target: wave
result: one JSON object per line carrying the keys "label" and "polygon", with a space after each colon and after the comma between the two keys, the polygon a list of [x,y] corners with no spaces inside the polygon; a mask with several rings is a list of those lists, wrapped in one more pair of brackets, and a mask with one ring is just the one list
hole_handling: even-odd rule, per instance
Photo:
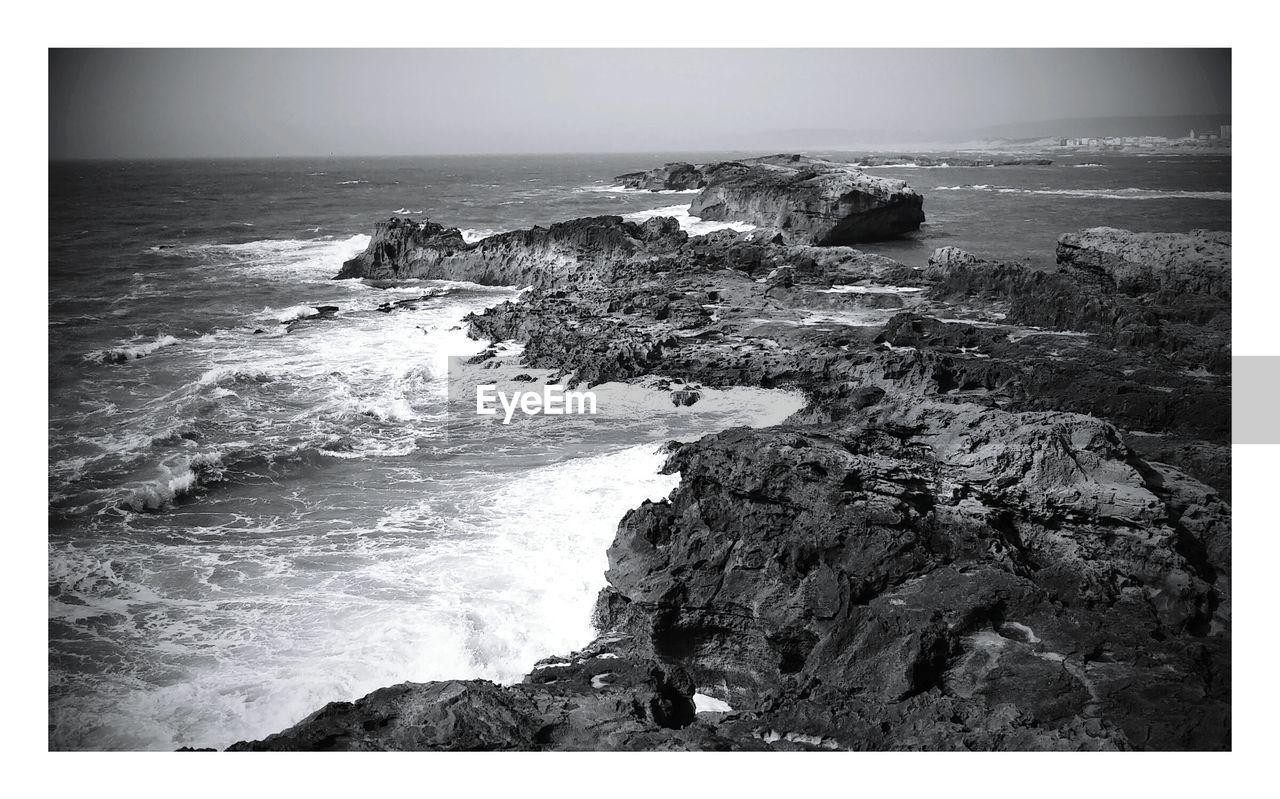
{"label": "wave", "polygon": [[321,312],[319,308],[313,306],[303,305],[298,305],[278,311],[272,310],[264,311],[264,316],[275,319],[283,324],[301,319],[318,316]]}
{"label": "wave", "polygon": [[933,191],[974,191],[1013,194],[1048,195],[1056,196],[1124,200],[1174,199],[1196,199],[1218,201],[1231,201],[1232,192],[1212,191],[1163,190],[1137,188],[1105,189],[1034,189],[998,186],[987,184],[968,185],[935,187]]}
{"label": "wave", "polygon": [[209,369],[202,373],[195,383],[196,386],[224,386],[228,385],[273,382],[278,376],[267,370],[232,366],[221,366]]}
{"label": "wave", "polygon": [[737,232],[748,232],[756,229],[755,225],[745,222],[704,220],[689,213],[690,205],[676,205],[624,214],[623,219],[635,222],[640,222],[657,217],[672,217],[676,219],[680,227],[691,236],[699,236],[720,230],[733,230]]}
{"label": "wave", "polygon": [[366,184],[370,182],[367,180],[347,180],[345,181],[340,181],[335,185],[353,185]]}
{"label": "wave", "polygon": [[344,239],[337,239],[330,237],[324,237],[309,239],[267,239],[225,244],[221,243],[195,245],[187,249],[193,252],[216,253],[224,253],[254,258],[275,257],[326,249],[362,247],[367,247],[371,237],[367,234],[357,234]]}
{"label": "wave", "polygon": [[616,194],[663,195],[688,194],[699,194],[703,189],[669,189],[653,190],[634,188],[618,185],[601,186],[596,185],[578,187],[577,191]]}
{"label": "wave", "polygon": [[494,229],[479,229],[465,228],[460,230],[463,240],[468,243],[475,243],[489,237],[506,231]]}
{"label": "wave", "polygon": [[141,512],[162,509],[180,497],[190,493],[200,486],[220,481],[225,470],[221,455],[216,453],[200,453],[174,466],[163,466],[167,474],[159,479],[145,482],[129,490],[119,503],[123,509]]}
{"label": "wave", "polygon": [[338,269],[343,261],[348,260],[366,249],[371,240],[369,234],[357,234],[344,238],[328,236],[309,239],[269,239],[235,243],[199,244],[180,250],[174,254],[193,255],[207,261],[210,266],[221,268],[229,266],[257,270],[270,279],[296,280],[302,278],[327,281]]}
{"label": "wave", "polygon": [[392,212],[396,214],[401,214],[420,215],[425,213],[425,210],[412,210],[408,208],[399,208]]}
{"label": "wave", "polygon": [[114,348],[99,350],[86,354],[84,360],[104,364],[118,364],[144,357],[160,349],[181,343],[181,340],[171,335],[163,335],[151,341],[139,343],[135,341],[125,342]]}
{"label": "wave", "polygon": [[[911,162],[910,163],[890,164],[860,164],[856,163],[851,165],[859,169],[878,169],[882,168],[889,169],[948,169],[953,167],[950,163],[932,164],[922,164]],[[994,166],[994,164],[982,165],[985,166]]]}

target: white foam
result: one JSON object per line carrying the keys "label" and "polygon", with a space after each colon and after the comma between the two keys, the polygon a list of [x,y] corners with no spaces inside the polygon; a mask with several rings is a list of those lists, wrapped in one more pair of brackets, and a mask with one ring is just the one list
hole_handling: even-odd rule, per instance
{"label": "white foam", "polygon": [[145,482],[132,489],[123,499],[122,506],[134,510],[155,510],[163,507],[179,497],[189,493],[200,485],[220,479],[224,470],[221,455],[216,452],[198,453],[189,459],[183,459],[172,465],[162,465],[163,476],[155,480]]}
{"label": "white foam", "polygon": [[1072,197],[1123,200],[1180,199],[1194,199],[1218,201],[1231,201],[1232,192],[1212,191],[1194,191],[1160,190],[1137,188],[1103,189],[1036,189],[999,186],[988,184],[974,184],[972,185],[945,186],[935,187],[934,191],[977,191],[1010,194],[1048,195]]}
{"label": "white foam", "polygon": [[690,215],[691,204],[676,205],[624,214],[623,218],[629,221],[640,222],[657,217],[671,217],[676,219],[680,227],[692,236],[698,236],[725,229],[743,232],[755,230],[756,226],[747,222],[724,221],[706,221],[699,217]]}
{"label": "white foam", "polygon": [[919,287],[903,287],[887,285],[838,285],[827,289],[823,289],[818,293],[836,293],[841,294],[845,293],[860,294],[910,294],[925,291]]}
{"label": "white foam", "polygon": [[125,361],[144,357],[160,349],[181,343],[180,339],[170,335],[164,335],[149,341],[135,339],[121,343],[115,348],[100,350],[89,353],[84,356],[86,360],[102,363]]}
{"label": "white foam", "polygon": [[319,315],[320,311],[316,307],[304,305],[299,305],[281,310],[274,310],[268,309],[263,312],[263,315],[269,318],[273,318],[281,323],[285,323]]}
{"label": "white foam", "polygon": [[666,189],[654,190],[631,188],[621,185],[614,185],[604,186],[592,185],[580,187],[579,191],[619,194],[663,195],[692,194],[700,193],[703,189]]}
{"label": "white foam", "polygon": [[696,713],[723,713],[732,712],[732,707],[726,702],[702,693],[694,693],[693,698]]}
{"label": "white foam", "polygon": [[950,163],[945,163],[929,165],[924,165],[912,162],[913,163],[891,164],[873,164],[869,165],[857,164],[852,165],[860,169],[877,169],[881,168],[904,169],[934,169],[951,168]]}
{"label": "white foam", "polygon": [[475,243],[489,237],[506,231],[491,229],[479,229],[465,228],[460,230],[463,240],[468,243]]}
{"label": "white foam", "polygon": [[274,280],[289,281],[326,282],[336,273],[343,263],[366,249],[372,239],[368,234],[358,234],[343,239],[324,237],[313,239],[272,239],[230,244],[195,245],[181,252],[201,256],[208,261],[210,268],[225,270],[229,267],[254,270],[255,275]]}

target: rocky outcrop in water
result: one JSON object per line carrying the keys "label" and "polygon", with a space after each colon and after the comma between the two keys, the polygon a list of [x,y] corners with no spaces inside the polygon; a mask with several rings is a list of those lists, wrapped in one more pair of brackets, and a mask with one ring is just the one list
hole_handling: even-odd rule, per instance
{"label": "rocky outcrop in water", "polygon": [[619,185],[632,190],[657,191],[686,191],[700,189],[707,184],[702,172],[703,166],[682,162],[673,162],[647,171],[637,172],[620,175],[615,178]]}
{"label": "rocky outcrop in water", "polygon": [[429,220],[418,222],[398,217],[377,225],[367,250],[345,263],[336,278],[464,280],[485,285],[547,286],[597,279],[612,265],[635,259],[650,251],[662,251],[679,245],[687,238],[673,218],[657,217],[638,224],[614,215],[580,219],[494,235],[473,243],[465,243],[458,228],[446,228]]}
{"label": "rocky outcrop in water", "polygon": [[[541,662],[521,684],[504,688],[482,681],[406,684],[376,692],[355,703],[333,703],[284,733],[237,749],[1198,749],[1223,747],[1229,742],[1229,511],[1213,492],[1169,469],[1138,460],[1106,423],[1073,414],[992,412],[964,403],[905,407],[872,399],[857,423],[727,431],[675,449],[666,468],[683,477],[670,499],[644,505],[625,516],[610,552],[609,581],[596,612],[602,635],[582,652]],[[696,712],[699,696],[717,700],[728,712]]]}
{"label": "rocky outcrop in water", "polygon": [[[1194,245],[1115,231],[1064,236],[1057,270],[1039,271],[944,247],[923,270],[847,247],[792,245],[783,232],[721,233],[689,239],[662,223],[643,228],[604,218],[570,226],[557,240],[583,246],[575,231],[609,230],[595,257],[545,270],[546,283],[468,319],[472,336],[523,343],[522,368],[554,370],[575,385],[661,374],[680,378],[679,404],[702,387],[745,385],[801,389],[809,405],[779,426],[729,430],[670,448],[666,470],[681,477],[672,495],[628,512],[609,551],[608,583],[594,610],[598,637],[577,653],[545,659],[518,685],[498,686],[482,680],[406,683],[325,707],[286,731],[233,749],[1168,750],[1230,749],[1231,573],[1229,470],[1229,310],[1218,234],[1193,234]],[[495,251],[520,264],[522,241],[541,256],[549,232],[512,235]],[[448,231],[425,228],[400,249],[428,249]]]}
{"label": "rocky outcrop in water", "polygon": [[791,155],[713,164],[702,169],[706,186],[693,200],[689,213],[707,220],[741,221],[780,231],[785,242],[831,246],[883,240],[917,230],[924,219],[923,198],[903,181],[870,175],[850,165]]}
{"label": "rocky outcrop in water", "polygon": [[[609,583],[596,611],[600,637],[579,654],[542,662],[521,685],[502,688],[482,681],[407,684],[327,707],[284,733],[239,748],[949,749],[1193,749],[1229,747],[1230,510],[1217,492],[1169,466],[1144,459],[1106,419],[1162,421],[1178,434],[1191,435],[1222,413],[1179,411],[1194,400],[1194,385],[1173,396],[1162,417],[1132,404],[1131,389],[1173,378],[1157,352],[1117,356],[1092,336],[1059,336],[1007,321],[947,321],[963,283],[965,306],[1034,308],[1045,281],[951,250],[922,272],[847,248],[805,249],[720,233],[614,270],[612,284],[585,284],[575,295],[542,288],[471,319],[476,335],[525,342],[527,364],[573,371],[584,382],[654,373],[680,374],[704,384],[792,385],[811,392],[811,407],[777,429],[728,431],[675,449],[667,468],[681,473],[681,485],[668,500],[644,505],[624,518],[610,553]],[[697,713],[697,696],[713,698],[731,711]],[[1125,387],[1126,361],[1149,371]],[[1084,402],[1096,416],[1059,411]]]}
{"label": "rocky outcrop in water", "polygon": [[853,165],[794,155],[780,155],[703,165],[676,162],[648,171],[619,175],[614,179],[627,188],[652,191],[702,189],[691,204],[690,214],[709,220],[746,222],[779,232],[786,243],[828,246],[883,240],[918,230],[924,219],[922,208],[923,198],[902,181],[870,175]]}

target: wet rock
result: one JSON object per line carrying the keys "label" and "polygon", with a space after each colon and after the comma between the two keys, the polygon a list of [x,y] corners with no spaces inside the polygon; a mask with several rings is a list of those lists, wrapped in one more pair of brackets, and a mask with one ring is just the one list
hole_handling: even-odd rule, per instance
{"label": "wet rock", "polygon": [[[626,513],[608,551],[608,583],[593,612],[598,637],[579,652],[542,660],[518,686],[458,681],[394,686],[352,703],[332,703],[288,730],[239,749],[1193,750],[1231,748],[1231,509],[1222,491],[1196,477],[1229,473],[1230,358],[1204,369],[1207,357],[1227,350],[1230,308],[1216,277],[1212,242],[1204,245],[1208,266],[1183,263],[1190,253],[1160,240],[1145,250],[1178,253],[1162,266],[1118,264],[1072,250],[1056,271],[990,262],[944,247],[922,271],[852,249],[787,243],[788,236],[720,233],[694,239],[675,237],[666,222],[628,228],[594,222],[573,230],[622,230],[629,245],[602,246],[588,273],[543,266],[555,278],[466,320],[473,337],[523,343],[523,364],[586,384],[664,374],[675,404],[706,386],[785,387],[804,392],[809,405],[784,423],[767,429],[733,429],[667,447],[666,471],[681,477],[672,494]],[[696,693],[727,703],[731,712],[697,713]],[[756,165],[799,170],[800,162],[774,158]]]}
{"label": "wet rock", "polygon": [[673,404],[677,407],[683,407],[691,406],[698,402],[702,396],[700,391],[689,389],[679,389],[671,392],[671,399]]}

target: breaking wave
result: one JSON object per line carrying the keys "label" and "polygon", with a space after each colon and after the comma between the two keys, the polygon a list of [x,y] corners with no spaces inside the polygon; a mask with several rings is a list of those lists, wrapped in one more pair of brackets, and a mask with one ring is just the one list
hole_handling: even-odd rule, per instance
{"label": "breaking wave", "polygon": [[298,305],[278,311],[269,310],[264,312],[264,315],[273,318],[281,323],[286,323],[304,318],[308,318],[320,315],[321,311],[317,307],[305,305]]}
{"label": "breaking wave", "polygon": [[985,184],[946,186],[935,187],[934,191],[973,191],[1012,194],[1046,195],[1087,198],[1126,200],[1172,199],[1194,199],[1218,201],[1231,201],[1232,192],[1212,191],[1176,191],[1136,188],[1108,189],[1036,189],[1008,187]]}
{"label": "breaking wave", "polygon": [[601,186],[597,185],[579,187],[578,191],[615,194],[660,195],[697,194],[703,189],[668,189],[654,190],[634,188],[618,185]]}
{"label": "breaking wave", "polygon": [[163,348],[179,344],[181,340],[171,335],[163,335],[153,340],[140,342],[136,340],[125,342],[114,348],[94,351],[85,355],[85,360],[103,364],[117,364],[144,357]]}
{"label": "breaking wave", "polygon": [[489,237],[506,231],[494,229],[479,229],[465,228],[460,230],[463,240],[468,243],[475,243]]}
{"label": "breaking wave", "polygon": [[635,212],[623,215],[623,219],[635,222],[640,222],[657,217],[672,217],[676,219],[680,227],[692,236],[698,236],[721,230],[733,230],[739,232],[755,230],[757,226],[745,222],[704,220],[689,213],[691,205],[674,205],[665,207]]}

